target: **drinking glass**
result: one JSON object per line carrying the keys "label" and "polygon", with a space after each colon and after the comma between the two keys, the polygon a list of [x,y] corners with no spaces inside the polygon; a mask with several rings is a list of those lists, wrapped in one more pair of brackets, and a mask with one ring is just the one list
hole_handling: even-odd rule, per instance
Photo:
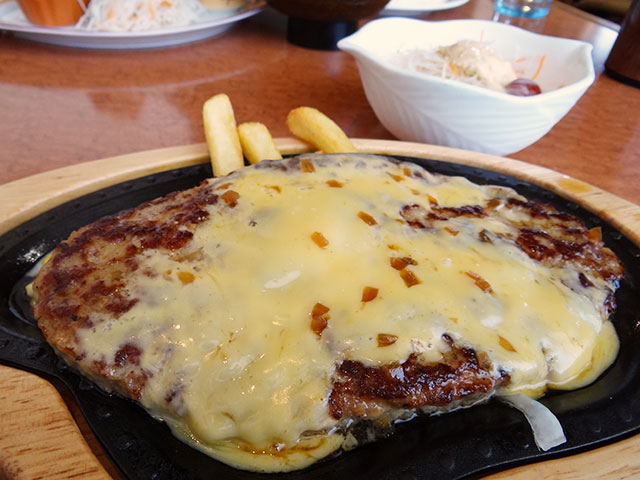
{"label": "drinking glass", "polygon": [[495,0],[493,21],[510,24],[534,31],[539,32],[543,30],[545,20],[549,12],[553,0]]}

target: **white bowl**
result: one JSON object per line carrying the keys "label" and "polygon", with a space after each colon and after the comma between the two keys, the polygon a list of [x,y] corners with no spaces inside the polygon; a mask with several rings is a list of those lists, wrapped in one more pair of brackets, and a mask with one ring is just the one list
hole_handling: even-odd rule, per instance
{"label": "white bowl", "polygon": [[[379,120],[393,135],[402,140],[436,144],[499,155],[506,155],[520,150],[541,139],[571,108],[595,79],[590,44],[580,41],[536,34],[514,26],[483,20],[457,20],[434,22],[403,18],[383,18],[368,23],[355,33],[339,42],[337,47],[355,56],[367,98]],[[528,97],[521,97],[481,87],[405,69],[392,63],[389,59],[400,50],[415,48],[427,49],[449,45],[464,39],[484,42],[500,57],[513,62],[519,76],[529,78],[542,66],[536,80],[544,93]]]}

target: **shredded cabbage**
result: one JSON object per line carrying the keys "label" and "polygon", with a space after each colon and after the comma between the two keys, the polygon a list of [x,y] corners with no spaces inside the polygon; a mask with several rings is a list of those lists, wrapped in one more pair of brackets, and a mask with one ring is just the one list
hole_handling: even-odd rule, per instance
{"label": "shredded cabbage", "polygon": [[443,78],[455,80],[500,91],[504,91],[504,86],[517,78],[515,71],[511,63],[501,58],[486,45],[481,42],[463,40],[451,45],[430,49],[420,49],[416,48],[401,50],[395,54],[391,61],[397,65],[410,70],[429,74]]}
{"label": "shredded cabbage", "polygon": [[207,9],[197,0],[92,0],[83,15],[76,24],[76,28],[89,30],[112,31],[137,31],[158,29],[170,27],[181,27],[200,22],[219,15]]}
{"label": "shredded cabbage", "polygon": [[507,395],[496,397],[501,401],[508,404],[522,412],[525,416],[531,427],[534,435],[534,439],[539,449],[545,451],[567,442],[561,424],[557,418],[548,408],[538,401],[524,395],[517,394],[515,395]]}

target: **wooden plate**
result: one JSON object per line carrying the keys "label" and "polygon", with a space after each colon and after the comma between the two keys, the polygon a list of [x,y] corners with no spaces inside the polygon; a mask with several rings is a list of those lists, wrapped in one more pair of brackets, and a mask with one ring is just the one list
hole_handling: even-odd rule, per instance
{"label": "wooden plate", "polygon": [[[0,365],[0,479],[71,478],[107,479],[111,478],[87,443],[55,387],[36,375]],[[209,161],[206,144],[196,144],[119,156],[50,171],[0,186],[0,235],[41,213],[70,200],[111,185],[154,173]],[[403,142],[355,139],[354,143],[360,152],[410,156],[450,162],[488,169],[527,181],[552,191],[586,208],[606,220],[636,244],[640,246],[640,207],[588,184],[545,168],[510,159],[448,148]],[[585,453],[521,467],[487,477],[491,479],[615,479],[640,477],[640,434],[625,440]],[[294,139],[282,138],[275,141],[282,154],[294,154],[308,151],[308,146]]]}

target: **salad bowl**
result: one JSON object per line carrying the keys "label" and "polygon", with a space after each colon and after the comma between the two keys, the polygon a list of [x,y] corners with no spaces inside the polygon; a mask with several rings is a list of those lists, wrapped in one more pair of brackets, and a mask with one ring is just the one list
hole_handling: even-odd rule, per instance
{"label": "salad bowl", "polygon": [[[570,110],[595,79],[590,44],[575,40],[537,34],[513,26],[482,20],[456,20],[435,22],[391,17],[372,21],[355,33],[341,40],[337,47],[355,57],[366,96],[378,119],[393,135],[402,140],[428,143],[505,156],[518,151],[541,139]],[[463,40],[469,40],[484,43],[503,59],[510,61],[519,77],[533,79],[543,92],[532,96],[518,96],[455,80],[404,68],[395,61],[400,52],[413,49],[431,50]]]}

